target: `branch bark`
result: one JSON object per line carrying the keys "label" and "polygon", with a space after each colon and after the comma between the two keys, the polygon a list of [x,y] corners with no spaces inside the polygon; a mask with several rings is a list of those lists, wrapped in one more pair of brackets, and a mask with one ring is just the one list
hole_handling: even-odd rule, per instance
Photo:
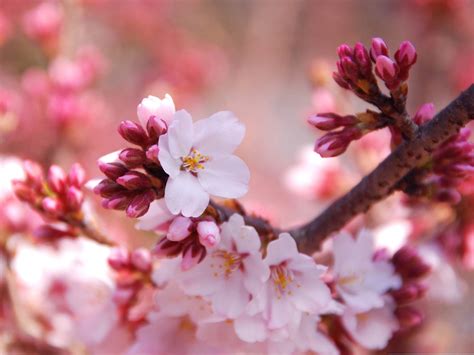
{"label": "branch bark", "polygon": [[[434,150],[447,139],[455,134],[474,117],[474,83],[440,112],[431,120],[417,130],[413,139],[405,141],[384,160],[379,164],[377,168],[364,178],[346,194],[337,200],[318,216],[304,225],[287,230],[297,242],[300,252],[310,254],[319,249],[322,243],[326,238],[346,225],[351,219],[359,214],[367,211],[372,205],[388,196],[395,191],[399,182],[414,169],[426,162]],[[283,231],[274,227],[266,220],[253,216],[246,216],[245,220],[248,225],[252,225],[261,233],[270,233],[277,234]],[[223,219],[228,219],[235,211],[226,207],[213,203],[213,207],[217,210]]]}
{"label": "branch bark", "polygon": [[361,180],[353,189],[330,205],[323,213],[303,226],[288,231],[296,239],[300,252],[311,253],[317,250],[325,239],[332,233],[340,229],[354,217],[360,213],[366,212],[372,205],[391,194],[395,189],[397,183],[413,169],[425,163],[435,149],[447,139],[458,132],[460,128],[467,124],[470,120],[474,119],[474,84],[463,92],[453,101],[441,111],[430,121],[418,129],[415,136],[412,140],[404,142],[394,151],[372,172]]}

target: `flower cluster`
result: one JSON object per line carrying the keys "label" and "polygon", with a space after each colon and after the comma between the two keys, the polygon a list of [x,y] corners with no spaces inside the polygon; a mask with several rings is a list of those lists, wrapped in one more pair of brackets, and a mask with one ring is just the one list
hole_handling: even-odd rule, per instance
{"label": "flower cluster", "polygon": [[[351,142],[359,139],[368,133],[389,126],[393,136],[392,140],[399,143],[399,136],[410,137],[417,126],[408,117],[405,106],[408,87],[406,83],[408,79],[410,68],[415,64],[417,57],[416,51],[413,45],[407,41],[402,42],[394,56],[394,60],[390,59],[387,46],[381,38],[373,38],[370,50],[361,43],[357,43],[353,48],[344,44],[338,47],[338,54],[337,71],[333,75],[334,80],[340,86],[351,91],[365,101],[378,107],[381,112],[375,112],[370,110],[354,115],[339,115],[333,112],[319,113],[310,117],[307,122],[319,129],[330,132],[317,140],[315,151],[323,157],[332,157],[337,156],[345,152]],[[380,78],[389,90],[390,97],[383,94],[378,84],[376,76]]]}

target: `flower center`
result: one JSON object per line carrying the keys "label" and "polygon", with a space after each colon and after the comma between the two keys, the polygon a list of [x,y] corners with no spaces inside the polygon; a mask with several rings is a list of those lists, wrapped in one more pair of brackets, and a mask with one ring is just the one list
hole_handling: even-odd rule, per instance
{"label": "flower center", "polygon": [[212,254],[212,257],[220,259],[215,263],[218,265],[211,263],[211,268],[215,268],[217,266],[217,269],[214,274],[216,277],[222,274],[227,277],[231,275],[235,271],[241,268],[243,262],[244,256],[240,254],[226,251],[222,250],[218,250]]}
{"label": "flower center", "polygon": [[192,173],[198,173],[199,170],[203,170],[204,168],[204,163],[206,163],[209,159],[209,157],[201,154],[199,151],[194,148],[192,148],[188,156],[182,157],[181,156],[182,166],[181,164],[181,169]]}
{"label": "flower center", "polygon": [[[292,271],[287,268],[284,264],[282,264],[275,266],[271,266],[271,278],[273,281],[274,288],[277,294],[277,298],[281,298],[282,295],[286,294],[291,295],[292,293],[290,287],[294,280],[294,276]],[[296,286],[299,287],[299,285]]]}
{"label": "flower center", "polygon": [[362,279],[360,275],[352,274],[344,277],[340,277],[337,281],[339,285],[344,286],[349,286],[353,285],[362,281]]}

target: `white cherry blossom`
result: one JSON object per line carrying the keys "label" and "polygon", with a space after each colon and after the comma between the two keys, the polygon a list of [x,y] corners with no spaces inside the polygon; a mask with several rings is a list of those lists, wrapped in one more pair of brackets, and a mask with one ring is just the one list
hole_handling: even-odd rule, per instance
{"label": "white cherry blossom", "polygon": [[208,206],[210,195],[226,198],[240,198],[247,192],[250,175],[247,165],[239,158],[232,154],[244,137],[246,127],[230,112],[219,112],[206,119],[199,120],[194,124],[189,113],[184,110],[180,110],[175,113],[173,120],[166,134],[162,135],[159,140],[159,151],[158,158],[163,168],[169,177],[165,190],[165,200],[169,210],[174,214],[181,214],[187,217],[199,217]]}
{"label": "white cherry blossom", "polygon": [[386,260],[374,260],[373,256],[374,252],[373,238],[368,231],[364,230],[355,238],[346,233],[341,233],[334,237],[333,243],[334,259],[334,271],[337,291],[348,306],[359,312],[364,312],[376,307],[382,307],[384,304],[383,294],[390,289],[398,289],[402,283],[401,278],[395,273],[393,265]]}
{"label": "white cherry blossom", "polygon": [[299,316],[303,312],[314,314],[320,313],[327,309],[331,301],[330,290],[321,279],[321,275],[326,271],[325,267],[316,264],[310,256],[298,252],[295,240],[287,233],[282,233],[277,240],[272,241],[267,247],[267,255],[264,262],[270,270],[270,276],[262,290],[252,302],[249,310],[250,314],[262,309],[264,319],[268,322],[268,329],[276,329],[286,326],[295,316]]}
{"label": "white cherry blossom", "polygon": [[181,286],[186,294],[202,296],[210,301],[216,314],[229,318],[236,318],[243,313],[250,300],[260,289],[269,276],[269,270],[262,260],[260,252],[261,242],[255,229],[245,225],[242,216],[235,214],[226,223],[222,224],[221,241],[217,247],[209,252],[204,261],[191,270],[179,276]]}

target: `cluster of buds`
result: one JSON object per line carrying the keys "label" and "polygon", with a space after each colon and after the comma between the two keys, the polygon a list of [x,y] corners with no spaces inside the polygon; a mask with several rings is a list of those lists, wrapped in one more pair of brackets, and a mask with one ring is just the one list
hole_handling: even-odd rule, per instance
{"label": "cluster of buds", "polygon": [[143,321],[146,314],[142,312],[140,303],[147,302],[142,295],[147,293],[147,289],[151,284],[152,259],[150,253],[147,249],[143,248],[136,249],[131,252],[125,248],[121,247],[117,247],[112,249],[108,259],[109,266],[115,271],[115,277],[116,288],[113,296],[114,302],[118,305],[121,316],[126,321],[135,323]]}
{"label": "cluster of buds", "polygon": [[84,199],[82,188],[85,182],[85,173],[82,167],[77,163],[72,166],[68,174],[63,169],[56,165],[52,165],[45,176],[42,168],[37,163],[30,161],[24,161],[25,180],[14,180],[13,183],[14,192],[19,199],[27,203],[44,217],[47,221],[56,222],[63,222],[67,225],[43,225],[36,229],[34,233],[36,237],[42,240],[53,240],[67,236],[76,236],[77,234],[74,227],[80,225],[83,219],[82,206]]}
{"label": "cluster of buds", "polygon": [[[330,132],[319,138],[316,142],[315,151],[323,157],[332,157],[340,155],[345,152],[351,142],[360,139],[365,134],[381,127],[385,123],[381,114],[368,110],[366,112],[355,115],[348,115],[342,116],[332,112],[313,115],[308,118],[308,123],[321,130]],[[343,128],[337,131],[332,131],[339,128]]]}
{"label": "cluster of buds", "polygon": [[128,142],[137,147],[124,149],[117,154],[113,153],[99,160],[99,168],[108,178],[103,180],[95,187],[94,192],[104,198],[102,205],[106,208],[126,211],[127,216],[134,218],[142,217],[148,210],[150,205],[154,200],[163,196],[167,175],[159,164],[158,157],[158,138],[167,131],[167,122],[159,116],[157,111],[162,110],[165,101],[174,110],[174,105],[170,97],[162,101],[157,98],[150,97],[143,100],[136,110],[140,120],[140,124],[129,120],[121,122],[118,128],[118,133]]}
{"label": "cluster of buds", "polygon": [[159,241],[152,251],[154,255],[161,257],[165,256],[170,257],[182,255],[181,267],[184,271],[188,270],[202,261],[205,257],[207,253],[207,248],[211,248],[217,246],[220,241],[220,231],[219,227],[211,217],[197,218],[190,218],[181,216],[177,216],[173,220],[170,225],[166,236]]}
{"label": "cluster of buds", "polygon": [[431,267],[421,258],[416,249],[410,246],[404,246],[393,255],[392,262],[395,267],[397,273],[402,277],[403,283],[400,289],[390,291],[390,293],[397,305],[395,312],[400,325],[400,329],[404,331],[419,325],[423,320],[423,314],[415,307],[410,305],[424,296],[428,288],[420,281],[430,273]]}
{"label": "cluster of buds", "polygon": [[416,51],[413,45],[408,41],[402,42],[395,54],[393,59],[390,58],[388,48],[384,41],[380,38],[373,38],[370,52],[362,43],[358,43],[352,48],[345,44],[338,47],[338,51],[339,60],[337,63],[338,72],[333,73],[333,77],[337,84],[343,88],[352,90],[359,96],[365,99],[369,96],[380,95],[380,91],[378,87],[377,82],[372,70],[372,64],[375,63],[375,72],[378,77],[383,80],[388,89],[392,91],[396,89],[409,78],[409,69],[415,64],[417,57]]}

